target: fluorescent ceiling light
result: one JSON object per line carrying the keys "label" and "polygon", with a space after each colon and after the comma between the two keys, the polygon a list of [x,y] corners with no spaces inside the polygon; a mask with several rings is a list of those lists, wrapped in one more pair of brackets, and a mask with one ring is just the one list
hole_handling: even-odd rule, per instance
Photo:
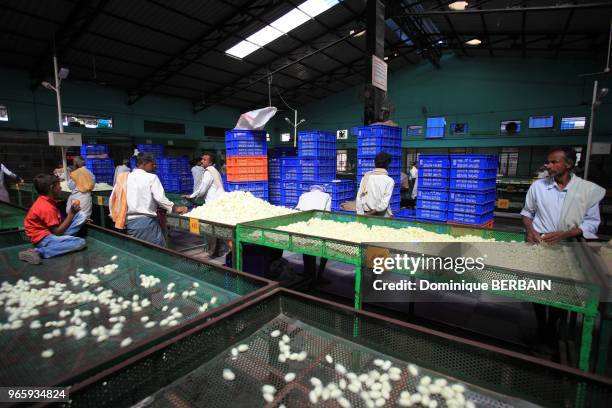
{"label": "fluorescent ceiling light", "polygon": [[467,43],[464,43],[468,45],[475,46],[479,45],[483,42],[477,38],[475,38],[465,42]]}
{"label": "fluorescent ceiling light", "polygon": [[287,13],[239,43],[224,52],[230,55],[241,59],[301,25],[338,4],[339,0],[308,0]]}
{"label": "fluorescent ceiling light", "polygon": [[457,11],[465,10],[468,4],[468,2],[466,1],[455,1],[455,2],[448,4],[449,9]]}

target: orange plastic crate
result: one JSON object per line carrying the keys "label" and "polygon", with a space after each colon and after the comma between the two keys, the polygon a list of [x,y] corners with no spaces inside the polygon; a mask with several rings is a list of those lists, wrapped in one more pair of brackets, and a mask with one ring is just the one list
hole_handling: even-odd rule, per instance
{"label": "orange plastic crate", "polygon": [[266,154],[261,156],[227,156],[226,169],[227,177],[227,181],[264,181],[268,180],[268,166]]}
{"label": "orange plastic crate", "polygon": [[447,222],[447,224],[468,227],[472,227],[486,229],[493,229],[494,224],[494,220],[491,220],[481,225],[471,224],[467,224],[452,222]]}

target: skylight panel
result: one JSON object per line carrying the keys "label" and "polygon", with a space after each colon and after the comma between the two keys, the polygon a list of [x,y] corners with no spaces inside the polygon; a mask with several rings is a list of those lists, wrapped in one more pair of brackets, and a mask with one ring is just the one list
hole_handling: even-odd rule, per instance
{"label": "skylight panel", "polygon": [[308,0],[304,3],[297,7],[308,15],[313,18],[324,12],[332,7],[339,2],[336,0]]}
{"label": "skylight panel", "polygon": [[270,24],[273,27],[285,33],[287,33],[297,27],[310,20],[310,17],[298,9],[296,8],[290,11]]}
{"label": "skylight panel", "polygon": [[251,35],[246,40],[261,47],[262,47],[283,35],[283,32],[279,31],[271,26],[267,26],[262,29]]}
{"label": "skylight panel", "polygon": [[228,54],[234,56],[238,58],[243,58],[256,50],[260,48],[260,46],[254,44],[247,41],[242,41],[225,52]]}

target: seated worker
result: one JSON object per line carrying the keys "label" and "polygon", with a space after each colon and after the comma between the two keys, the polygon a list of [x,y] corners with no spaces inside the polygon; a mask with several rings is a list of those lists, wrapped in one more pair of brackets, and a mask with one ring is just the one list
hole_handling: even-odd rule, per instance
{"label": "seated worker", "polygon": [[576,152],[570,147],[559,147],[550,149],[545,167],[550,176],[535,181],[528,190],[524,207],[521,213],[526,232],[526,240],[534,243],[541,242],[552,243],[580,236],[591,239],[597,238],[596,233],[600,223],[599,203],[605,195],[605,190],[594,183],[584,180],[577,176],[572,171],[576,162]]}
{"label": "seated worker", "polygon": [[117,228],[126,227],[127,234],[135,238],[161,246],[166,246],[165,237],[159,222],[157,212],[158,206],[170,213],[173,209],[180,214],[187,212],[187,207],[176,206],[166,197],[163,187],[157,175],[155,174],[156,164],[154,156],[149,153],[142,153],[138,155],[137,166],[131,173],[123,173],[119,174],[109,200],[111,211],[111,217],[115,222]]}
{"label": "seated worker", "polygon": [[39,196],[28,212],[24,220],[25,233],[35,247],[18,253],[19,259],[32,264],[41,264],[41,258],[50,258],[70,252],[80,250],[86,246],[86,240],[74,236],[79,230],[86,218],[80,210],[80,204],[78,200],[73,201],[66,217],[62,222],[60,212],[56,205],[61,193],[60,181],[57,176],[46,174],[39,174],[32,181]]}
{"label": "seated worker", "polygon": [[385,152],[380,152],[375,159],[375,169],[366,173],[362,179],[357,193],[356,202],[356,211],[358,215],[373,215],[391,217],[392,213],[390,207],[390,202],[392,195],[395,182],[388,174],[387,170],[391,161],[391,156]]}
{"label": "seated worker", "polygon": [[[302,211],[315,210],[330,211],[332,202],[330,194],[326,193],[324,187],[319,185],[312,185],[309,192],[302,193],[295,209]],[[321,279],[327,263],[327,258],[321,258],[318,270],[316,270],[316,256],[303,254],[303,260],[304,272],[313,278],[311,286],[314,287],[315,282],[322,283],[328,283]]]}
{"label": "seated worker", "polygon": [[302,193],[300,197],[297,204],[296,209],[302,211],[314,210],[331,211],[331,206],[332,200],[330,194],[326,193],[324,187],[319,185],[312,185],[309,192]]}
{"label": "seated worker", "polygon": [[71,193],[67,201],[66,213],[68,213],[73,202],[77,199],[80,203],[80,212],[84,215],[84,219],[90,218],[92,211],[92,201],[91,192],[95,186],[95,177],[85,166],[85,160],[80,156],[78,156],[73,159],[73,166],[74,170],[69,173],[68,189],[70,189]]}

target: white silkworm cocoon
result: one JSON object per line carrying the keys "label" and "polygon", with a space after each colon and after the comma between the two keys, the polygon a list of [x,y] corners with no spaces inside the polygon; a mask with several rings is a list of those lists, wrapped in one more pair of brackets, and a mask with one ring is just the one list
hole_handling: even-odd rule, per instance
{"label": "white silkworm cocoon", "polygon": [[235,378],[235,374],[229,369],[224,369],[222,374],[224,379],[228,381],[233,381]]}
{"label": "white silkworm cocoon", "polygon": [[41,355],[44,358],[49,358],[53,356],[54,355],[54,351],[51,349],[47,349],[42,352]]}
{"label": "white silkworm cocoon", "polygon": [[242,344],[237,347],[239,352],[245,352],[249,349],[249,345],[245,344]]}
{"label": "white silkworm cocoon", "polygon": [[326,355],[325,358],[325,359],[327,362],[327,363],[331,364],[333,363],[333,359],[330,355]]}
{"label": "white silkworm cocoon", "polygon": [[275,330],[270,333],[271,338],[272,337],[275,338],[279,336],[280,336],[281,333],[280,330]]}
{"label": "white silkworm cocoon", "polygon": [[132,342],[132,341],[131,337],[126,337],[128,338],[123,339],[120,344],[121,347],[125,347],[129,346]]}
{"label": "white silkworm cocoon", "polygon": [[288,383],[292,381],[296,378],[296,374],[291,372],[289,373],[287,373],[284,378],[284,381]]}

